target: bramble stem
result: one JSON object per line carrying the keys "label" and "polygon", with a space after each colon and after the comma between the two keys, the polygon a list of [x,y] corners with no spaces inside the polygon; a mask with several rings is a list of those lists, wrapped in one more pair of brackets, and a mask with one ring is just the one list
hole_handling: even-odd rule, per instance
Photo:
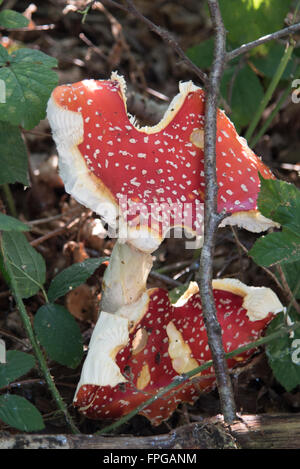
{"label": "bramble stem", "polygon": [[42,351],[37,341],[23,301],[18,292],[17,284],[16,284],[10,261],[7,257],[1,242],[1,251],[4,261],[6,270],[9,276],[11,290],[12,290],[23,324],[35,355],[42,373],[43,374],[49,389],[56,403],[58,408],[64,415],[67,422],[70,427],[71,431],[75,434],[79,432],[72,420],[72,419],[68,412],[67,407],[62,398],[55,384],[48,367]]}

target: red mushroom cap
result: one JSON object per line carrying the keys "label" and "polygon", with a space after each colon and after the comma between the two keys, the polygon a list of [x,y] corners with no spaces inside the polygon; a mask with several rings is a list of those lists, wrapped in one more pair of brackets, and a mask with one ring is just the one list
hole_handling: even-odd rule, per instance
{"label": "red mushroom cap", "polygon": [[[180,92],[172,101],[161,122],[154,126],[139,128],[127,114],[124,79],[113,72],[111,80],[86,80],[70,85],[59,86],[53,92],[48,104],[48,117],[60,157],[60,171],[67,191],[79,201],[106,218],[108,223],[113,223],[120,206],[121,218],[121,229],[128,228],[127,236],[136,247],[149,252],[154,250],[172,227],[180,226],[195,234],[202,235],[203,205],[205,187],[203,157],[203,136],[205,100],[204,91],[190,82],[179,84]],[[219,211],[225,210],[233,214],[225,223],[237,224],[253,231],[266,230],[272,223],[257,213],[257,197],[260,185],[258,172],[265,178],[273,178],[272,173],[248,147],[245,140],[239,137],[233,125],[223,112],[219,109],[217,120],[217,174],[219,187],[218,204]]]}
{"label": "red mushroom cap", "polygon": [[[102,312],[92,337],[89,354],[84,365],[81,377],[74,400],[74,405],[89,418],[96,419],[108,418],[115,419],[125,415],[157,393],[162,388],[170,384],[175,377],[191,370],[211,359],[202,313],[200,296],[195,283],[174,306],[170,302],[167,291],[159,288],[148,290],[140,301],[129,307],[121,308],[115,316]],[[229,352],[260,337],[266,326],[273,316],[283,308],[277,297],[270,289],[249,287],[234,279],[227,281],[216,281],[214,292],[218,319],[221,325],[225,352]],[[154,426],[169,418],[180,402],[194,403],[198,396],[199,392],[211,389],[215,382],[213,366],[190,380],[169,392],[144,409],[140,413],[148,418]],[[228,360],[229,369],[246,360],[253,353],[253,349]]]}

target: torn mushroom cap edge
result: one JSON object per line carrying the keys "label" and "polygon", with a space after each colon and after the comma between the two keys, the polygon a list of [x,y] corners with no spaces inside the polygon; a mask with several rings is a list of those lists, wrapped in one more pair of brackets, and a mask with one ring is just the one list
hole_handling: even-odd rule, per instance
{"label": "torn mushroom cap edge", "polygon": [[[74,399],[81,386],[88,384],[103,386],[109,385],[113,387],[119,383],[126,382],[126,378],[121,373],[119,368],[115,362],[115,358],[119,350],[123,347],[127,345],[129,338],[129,333],[141,319],[147,311],[151,295],[156,289],[154,288],[146,291],[137,302],[121,308],[114,314],[101,312],[91,338],[89,349],[82,371],[80,380],[78,384]],[[221,279],[219,280],[213,280],[213,289],[227,291],[237,295],[243,297],[243,307],[246,311],[250,321],[257,321],[266,318],[270,313],[277,314],[285,309],[274,292],[270,288],[264,287],[250,287],[236,279]],[[184,305],[192,296],[198,292],[198,287],[196,282],[191,282],[188,288],[185,292],[173,306],[176,308]]]}
{"label": "torn mushroom cap edge", "polygon": [[[48,103],[47,114],[60,157],[59,162],[60,173],[65,185],[65,190],[79,202],[99,214],[109,225],[113,229],[119,228],[119,232],[125,233],[125,239],[137,248],[145,252],[153,252],[164,239],[146,227],[138,230],[128,227],[120,213],[117,201],[115,197],[100,179],[90,172],[77,146],[83,141],[83,122],[81,114],[64,109],[56,103],[53,93]],[[150,134],[162,131],[172,120],[183,104],[187,95],[201,89],[191,81],[179,83],[179,93],[173,98],[160,122],[153,126],[139,127],[133,116],[128,115],[130,122],[138,131]],[[272,226],[279,226],[272,221],[263,216],[256,210],[236,212],[225,218],[220,226],[235,225],[253,232],[265,231]],[[119,83],[120,95],[127,113],[126,94],[126,80],[116,72],[112,72],[110,80]],[[246,141],[237,135],[237,137],[242,145],[248,148]],[[234,127],[223,111],[219,110],[220,114]],[[85,84],[94,80],[84,80]]]}
{"label": "torn mushroom cap edge", "polygon": [[[53,92],[47,104],[47,115],[59,155],[59,168],[61,177],[64,182],[66,192],[73,196],[78,202],[99,214],[112,229],[119,229],[119,233],[124,233],[130,243],[138,249],[149,253],[155,251],[162,241],[159,236],[155,236],[149,229],[142,229],[136,230],[128,228],[122,216],[120,216],[118,204],[114,196],[101,180],[90,172],[78,148],[83,139],[83,120],[81,114],[63,108],[56,103]],[[156,125],[151,127],[138,127],[133,116],[128,116],[130,121],[137,130],[150,134],[160,131],[168,125],[182,105],[189,92],[199,89],[190,81],[179,84],[179,93],[173,99],[160,122]],[[119,83],[122,100],[127,112],[126,97],[126,84],[123,77],[113,72],[110,79]]]}

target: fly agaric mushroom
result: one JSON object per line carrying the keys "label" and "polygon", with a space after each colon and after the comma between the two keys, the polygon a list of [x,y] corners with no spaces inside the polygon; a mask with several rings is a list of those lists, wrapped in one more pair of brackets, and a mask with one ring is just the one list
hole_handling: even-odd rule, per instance
{"label": "fly agaric mushroom", "polygon": [[[136,303],[121,308],[114,314],[101,312],[92,336],[88,353],[74,399],[74,404],[86,417],[94,419],[115,419],[125,415],[154,395],[161,389],[171,383],[174,378],[191,370],[211,359],[197,284],[191,283],[190,287],[174,306],[170,303],[168,292],[160,288],[148,289]],[[222,330],[223,343],[225,352],[230,352],[259,338],[274,315],[284,309],[274,292],[268,288],[249,287],[237,280],[214,280],[213,285],[217,314]],[[187,381],[153,402],[150,406],[143,409],[140,413],[149,419],[154,426],[169,418],[180,402],[194,403],[200,391],[212,389],[215,382],[213,366],[197,375],[196,379]],[[247,360],[253,353],[253,349],[227,360],[229,369]]]}
{"label": "fly agaric mushroom", "polygon": [[[125,238],[134,246],[144,252],[154,252],[171,228],[179,226],[194,234],[202,235],[203,205],[205,187],[203,153],[204,143],[203,139],[205,97],[203,90],[190,81],[179,84],[179,94],[174,97],[162,120],[153,127],[137,127],[135,119],[127,115],[124,78],[113,72],[110,80],[86,80],[70,85],[59,86],[53,92],[48,104],[47,113],[59,154],[60,173],[67,192],[80,202],[102,216],[113,229],[119,228],[121,238]],[[220,109],[217,118],[217,176],[219,188],[218,201],[218,210],[231,213],[222,224],[235,224],[255,232],[263,231],[274,224],[270,221],[257,212],[257,197],[260,185],[258,172],[265,178],[273,178],[272,173],[250,149],[244,139],[239,137],[233,125]]]}

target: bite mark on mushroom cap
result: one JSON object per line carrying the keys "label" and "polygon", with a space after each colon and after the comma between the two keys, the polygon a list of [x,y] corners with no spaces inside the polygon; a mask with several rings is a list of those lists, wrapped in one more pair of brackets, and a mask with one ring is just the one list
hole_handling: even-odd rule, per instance
{"label": "bite mark on mushroom cap", "polygon": [[[67,191],[79,201],[104,217],[112,226],[116,226],[119,204],[121,213],[120,224],[128,229],[127,237],[133,245],[142,250],[150,252],[156,249],[171,227],[181,226],[195,234],[202,235],[204,194],[205,190],[203,155],[203,136],[205,101],[204,91],[191,82],[179,83],[179,93],[172,101],[162,120],[153,127],[140,127],[127,115],[124,79],[114,72],[110,80],[86,80],[74,84],[57,87],[49,100],[47,113],[60,156],[59,161],[61,175]],[[252,231],[266,230],[273,223],[257,213],[257,197],[260,185],[258,172],[266,178],[274,178],[271,172],[238,135],[233,125],[220,109],[217,116],[217,175],[219,187],[218,210],[233,213],[223,223],[242,226]],[[187,209],[188,203],[193,214],[184,214]]]}
{"label": "bite mark on mushroom cap", "polygon": [[[116,383],[116,374],[114,368],[112,382],[105,385],[95,376],[89,380],[89,368],[100,370],[104,366],[101,340],[95,343],[94,351],[92,344],[84,366],[84,370],[74,398],[74,405],[88,417],[95,419],[107,418],[114,419],[125,415],[154,395],[162,388],[170,384],[175,377],[211,359],[202,312],[200,296],[192,283],[190,294],[185,294],[185,299],[174,305],[170,303],[167,290],[156,288],[147,291],[138,306],[130,305],[111,316],[110,322],[106,322],[106,313],[102,323],[102,337],[106,342],[105,349],[109,349],[106,333],[109,324],[112,333],[120,327],[117,318],[127,321],[128,339],[126,344],[122,341],[116,355],[116,340],[113,347],[114,363],[123,379]],[[275,294],[271,303],[268,289],[254,289],[249,293],[253,300],[258,293],[260,306],[263,296],[269,307],[263,312],[259,306],[259,320],[252,311],[250,320],[243,300],[249,295],[248,287],[239,282],[226,283],[223,290],[220,282],[214,290],[217,316],[221,326],[225,352],[229,352],[260,337],[266,326],[278,311],[284,309]],[[197,376],[197,378],[177,387],[140,412],[150,420],[154,426],[169,418],[180,402],[194,403],[201,391],[210,390],[215,384],[214,371],[212,366]],[[229,370],[245,361],[253,354],[254,350],[249,350],[238,356],[228,359]],[[143,346],[137,349],[136,338],[138,334],[144,335]],[[97,359],[97,348],[101,354]],[[256,301],[251,301],[251,309]]]}

